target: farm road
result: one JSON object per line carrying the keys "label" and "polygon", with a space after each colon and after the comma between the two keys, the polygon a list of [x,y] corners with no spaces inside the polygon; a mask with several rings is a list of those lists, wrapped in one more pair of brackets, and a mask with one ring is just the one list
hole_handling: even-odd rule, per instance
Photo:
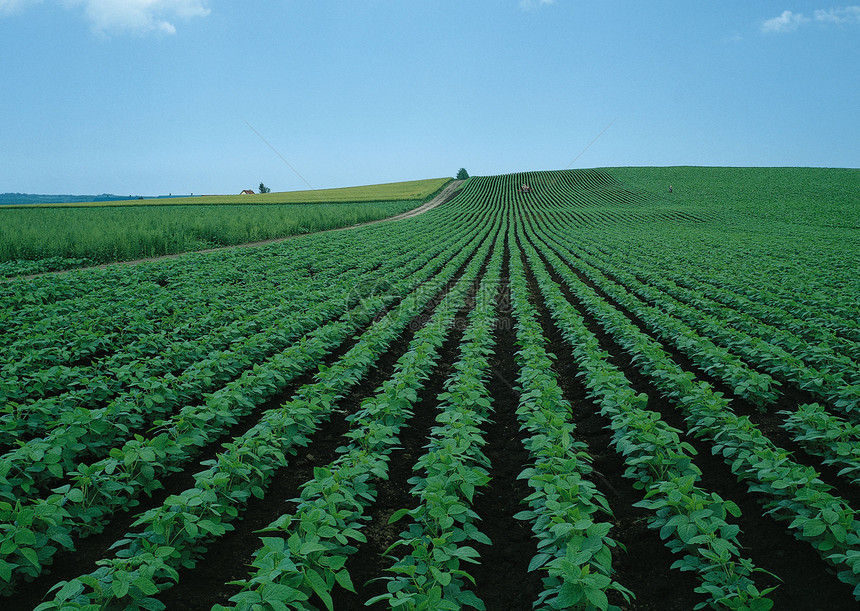
{"label": "farm road", "polygon": [[[433,199],[412,210],[390,217],[349,226],[325,230],[318,233],[348,230],[353,228],[385,222],[402,220],[422,214],[452,199],[456,195],[464,180],[453,180]],[[298,234],[290,236],[236,245],[226,246],[195,251],[189,251],[156,257],[109,263],[86,268],[76,268],[76,270],[89,269],[104,269],[113,265],[133,265],[146,262],[150,262],[179,257],[190,252],[205,253],[218,251],[233,248],[240,248],[260,246],[281,242],[307,234]],[[67,273],[74,270],[62,270],[64,271],[47,272],[22,277],[26,279],[46,275]]]}

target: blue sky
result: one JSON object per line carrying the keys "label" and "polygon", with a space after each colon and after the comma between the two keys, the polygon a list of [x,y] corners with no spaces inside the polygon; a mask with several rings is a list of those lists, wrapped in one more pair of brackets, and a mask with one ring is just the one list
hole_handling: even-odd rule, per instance
{"label": "blue sky", "polygon": [[781,1],[675,2],[539,0],[268,0],[0,0],[0,192],[122,194],[236,193],[264,182],[274,191],[336,187],[454,175],[463,166],[474,176],[532,170],[625,165],[684,165],[860,167],[860,5]]}

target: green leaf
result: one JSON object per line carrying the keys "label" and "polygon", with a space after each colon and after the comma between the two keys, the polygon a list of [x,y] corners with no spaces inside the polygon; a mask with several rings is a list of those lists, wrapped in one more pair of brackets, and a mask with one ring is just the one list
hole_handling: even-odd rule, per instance
{"label": "green leaf", "polygon": [[264,587],[261,597],[268,602],[275,601],[281,602],[295,599],[295,595],[297,591],[293,588],[282,584],[274,583],[267,583]]}
{"label": "green leaf", "polygon": [[774,601],[766,598],[759,598],[751,601],[749,607],[750,611],[768,611],[774,606]]}
{"label": "green leaf", "polygon": [[606,594],[601,590],[594,588],[588,588],[585,593],[589,601],[599,609],[607,609],[608,605],[608,599]]}
{"label": "green leaf", "polygon": [[555,602],[556,608],[574,608],[582,598],[583,594],[582,588],[568,582],[565,582],[560,589],[557,600]]}
{"label": "green leaf", "polygon": [[14,542],[20,546],[24,546],[27,545],[32,546],[36,545],[36,537],[32,530],[28,529],[20,529],[15,532],[14,537]]}
{"label": "green leaf", "polygon": [[115,578],[111,583],[111,588],[114,595],[117,599],[121,599],[127,595],[129,588],[129,582]]}
{"label": "green leaf", "polygon": [[403,508],[394,512],[388,521],[388,524],[392,524],[398,521],[411,511],[411,510],[407,508]]}
{"label": "green leaf", "polygon": [[74,580],[65,583],[55,596],[55,599],[61,601],[67,601],[72,599],[79,595],[84,589],[84,584],[75,578]]}
{"label": "green leaf", "polygon": [[729,514],[736,518],[741,516],[741,510],[735,502],[726,499],[723,503],[724,507]]}
{"label": "green leaf", "polygon": [[806,537],[816,537],[820,535],[826,531],[826,525],[822,521],[818,520],[809,520],[804,524],[803,529],[803,535]]}
{"label": "green leaf", "polygon": [[528,568],[528,572],[531,572],[543,566],[552,558],[552,554],[543,553],[539,553],[533,557],[530,563]]}
{"label": "green leaf", "polygon": [[166,605],[160,601],[156,599],[152,598],[147,598],[137,603],[142,608],[148,611],[162,611],[166,609]]}
{"label": "green leaf", "polygon": [[132,581],[131,584],[141,590],[144,595],[151,596],[157,594],[159,591],[158,586],[150,579],[143,576],[139,576]]}
{"label": "green leaf", "polygon": [[459,602],[472,607],[480,611],[486,611],[485,603],[474,593],[468,590],[462,590],[457,596],[458,602]]}
{"label": "green leaf", "polygon": [[333,611],[333,602],[326,583],[316,570],[310,569],[305,574],[306,580],[312,589],[320,598],[326,606],[329,611]]}
{"label": "green leaf", "polygon": [[11,582],[12,571],[13,565],[4,560],[0,559],[0,578],[7,583]]}
{"label": "green leaf", "polygon": [[319,543],[313,542],[304,542],[299,550],[299,554],[303,555],[307,555],[316,552],[326,551],[327,547]]}
{"label": "green leaf", "polygon": [[431,589],[428,595],[428,602],[429,608],[433,609],[437,607],[442,597],[442,588],[438,585],[434,585]]}
{"label": "green leaf", "polygon": [[355,593],[356,591],[350,576],[347,570],[341,570],[335,574],[335,579],[337,583],[347,590]]}
{"label": "green leaf", "polygon": [[41,567],[37,553],[31,548],[25,547],[23,548],[19,548],[20,553],[30,562],[37,568]]}
{"label": "green leaf", "polygon": [[686,544],[697,534],[698,530],[695,525],[690,523],[686,523],[679,526],[677,530],[679,538]]}

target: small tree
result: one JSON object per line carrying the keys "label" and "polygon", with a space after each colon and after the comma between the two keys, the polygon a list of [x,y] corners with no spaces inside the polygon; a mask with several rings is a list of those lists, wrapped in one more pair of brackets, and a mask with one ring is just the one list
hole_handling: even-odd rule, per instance
{"label": "small tree", "polygon": [[465,180],[469,178],[469,175],[465,168],[460,168],[456,176],[457,181],[458,180]]}
{"label": "small tree", "polygon": [[266,187],[262,181],[259,186],[259,193],[263,194],[264,193],[268,193],[270,192],[270,188]]}

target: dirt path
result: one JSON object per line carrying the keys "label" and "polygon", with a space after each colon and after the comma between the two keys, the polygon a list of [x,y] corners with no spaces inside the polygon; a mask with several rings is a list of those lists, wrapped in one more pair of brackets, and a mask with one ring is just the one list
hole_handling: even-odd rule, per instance
{"label": "dirt path", "polygon": [[419,207],[410,211],[385,219],[370,222],[365,224],[370,224],[394,220],[400,220],[413,217],[426,212],[435,207],[452,199],[464,181],[462,180],[455,180],[450,183],[433,199]]}
{"label": "dirt path", "polygon": [[[141,263],[177,258],[190,252],[203,253],[215,252],[220,250],[261,246],[281,242],[310,234],[306,233],[248,243],[193,251],[188,251],[156,257],[114,262],[102,264],[96,266],[49,272],[18,277],[24,279],[29,279],[41,276],[66,273],[70,271],[102,269],[115,265],[135,265]],[[316,233],[322,233],[346,230],[379,223],[407,219],[424,213],[448,201],[454,197],[464,181],[460,180],[453,180],[433,199],[412,210],[390,217],[349,226],[324,230]],[[1,280],[11,280],[15,278],[0,279]]]}

